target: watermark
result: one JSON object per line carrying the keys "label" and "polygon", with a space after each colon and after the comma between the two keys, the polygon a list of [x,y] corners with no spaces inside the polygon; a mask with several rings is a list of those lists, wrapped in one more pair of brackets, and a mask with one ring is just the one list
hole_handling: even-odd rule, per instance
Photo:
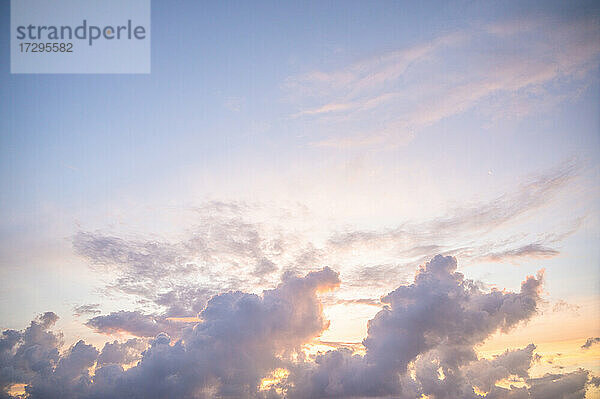
{"label": "watermark", "polygon": [[150,73],[150,0],[11,0],[11,73]]}

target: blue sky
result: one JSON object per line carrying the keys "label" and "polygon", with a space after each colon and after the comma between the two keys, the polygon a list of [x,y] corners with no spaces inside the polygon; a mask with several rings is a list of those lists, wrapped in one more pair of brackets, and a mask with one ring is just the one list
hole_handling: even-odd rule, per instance
{"label": "blue sky", "polygon": [[[207,296],[233,289],[258,293],[276,285],[285,271],[305,273],[327,265],[340,272],[341,288],[325,300],[325,312],[333,321],[323,340],[362,340],[367,323],[381,307],[342,301],[376,299],[413,278],[415,269],[438,253],[456,256],[461,273],[499,289],[518,290],[524,278],[545,267],[545,313],[530,327],[560,322],[552,309],[562,302],[574,325],[567,338],[583,340],[599,332],[599,221],[600,115],[599,111],[600,9],[594,2],[217,2],[152,2],[152,72],[148,75],[10,75],[8,0],[0,8],[0,104],[0,325],[20,329],[39,313],[52,310],[62,316],[58,324],[70,342],[83,338],[98,345],[108,338],[84,325],[89,315],[73,315],[73,307],[94,303],[102,315],[125,309],[161,317],[192,317],[200,310],[182,305],[177,315],[148,292],[187,296],[185,288],[204,289]],[[131,281],[148,278],[147,267],[166,271],[143,287]],[[197,274],[181,273],[180,262],[202,266]],[[358,316],[351,322],[344,318],[349,310]],[[599,368],[597,354],[589,367]]]}

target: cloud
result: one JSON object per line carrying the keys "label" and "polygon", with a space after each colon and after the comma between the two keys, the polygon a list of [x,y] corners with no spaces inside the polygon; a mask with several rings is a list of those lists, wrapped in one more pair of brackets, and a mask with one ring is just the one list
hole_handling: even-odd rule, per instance
{"label": "cloud", "polygon": [[[375,289],[370,293],[362,292],[351,295],[379,296],[412,276],[412,270],[427,259],[431,253],[459,256],[465,262],[487,261],[516,263],[559,255],[562,240],[577,230],[582,221],[565,226],[563,221],[557,221],[554,226],[544,227],[545,232],[536,235],[523,233],[519,225],[536,212],[542,212],[574,184],[582,167],[576,160],[567,160],[552,168],[526,178],[514,188],[498,196],[450,208],[444,213],[417,220],[390,221],[393,225],[368,230],[350,225],[328,224],[316,235],[296,227],[302,223],[314,223],[313,216],[302,209],[273,209],[262,205],[233,202],[211,201],[191,210],[190,228],[171,239],[154,236],[125,236],[118,233],[80,232],[72,238],[75,251],[97,272],[102,274],[105,285],[99,289],[108,297],[125,296],[139,306],[136,310],[159,319],[174,317],[196,317],[213,295],[227,290],[238,289],[257,293],[264,287],[276,284],[281,273],[289,270],[305,273],[321,265],[335,265],[345,279],[340,294],[349,298],[348,287]],[[357,251],[364,251],[370,256],[356,257]]]}
{"label": "cloud", "polygon": [[[50,331],[58,316],[49,312],[35,320],[23,331],[5,330],[0,341],[0,379],[3,397],[9,397],[8,390],[15,384],[26,384],[24,397],[29,399],[130,397],[151,399],[228,397],[267,398],[385,397],[416,398],[425,395],[435,399],[454,398],[481,398],[480,392],[486,392],[488,398],[583,398],[587,386],[593,383],[587,370],[532,378],[528,372],[537,358],[534,344],[505,352],[490,359],[476,357],[475,347],[497,331],[507,332],[534,316],[541,301],[543,274],[526,277],[519,292],[483,291],[476,282],[466,279],[458,272],[456,258],[438,255],[419,268],[413,282],[401,285],[380,300],[383,307],[368,324],[368,334],[364,341],[364,355],[353,353],[354,343],[324,343],[338,348],[312,357],[302,350],[303,345],[315,341],[330,323],[324,318],[319,294],[337,288],[340,283],[338,274],[327,267],[301,277],[290,272],[284,274],[279,285],[258,295],[233,290],[213,296],[199,314],[199,321],[175,340],[162,330],[147,342],[141,339],[107,342],[101,352],[81,340],[62,353],[60,335]],[[149,328],[139,314],[117,312],[97,320],[130,323],[143,332]],[[521,382],[522,388],[496,384],[507,379]]]}
{"label": "cloud", "polygon": [[[60,345],[55,335],[46,330],[56,321],[55,315],[47,312],[22,332],[10,330],[4,331],[0,346],[3,350],[1,376],[7,376],[2,385],[4,391],[14,383],[26,383],[27,398],[47,398],[127,397],[160,398],[175,397],[188,398],[202,396],[199,392],[205,392],[206,396],[241,397],[257,394],[261,378],[282,363],[278,356],[295,349],[320,334],[329,325],[322,315],[322,306],[316,294],[339,286],[338,275],[328,267],[301,277],[286,273],[278,287],[258,295],[232,291],[214,296],[200,314],[202,322],[187,331],[184,339],[173,341],[165,332],[159,332],[144,352],[139,363],[126,371],[121,366],[139,358],[145,342],[136,339],[106,344],[101,352],[81,341],[77,343],[61,356],[57,350]],[[94,325],[107,322],[110,329],[124,321],[143,331],[149,328],[144,319],[131,312],[118,312],[107,318],[94,318]],[[22,361],[22,354],[34,351],[36,362],[32,367]],[[95,373],[91,375],[87,372],[95,365]],[[50,350],[37,349],[42,344]]]}
{"label": "cloud", "polygon": [[47,331],[58,321],[58,316],[52,312],[46,312],[31,322],[29,326],[24,331],[4,330],[0,339],[0,392],[5,391],[14,383],[29,383],[35,376],[51,372],[58,363],[60,358],[59,349],[62,345],[62,334],[57,334]]}
{"label": "cloud", "polygon": [[410,271],[407,272],[403,271],[402,265],[396,264],[381,264],[379,265],[365,266],[359,267],[350,275],[348,283],[351,285],[357,287],[363,287],[367,286],[374,287],[384,287],[389,286],[390,283],[396,284],[404,280],[411,275]]}
{"label": "cloud", "polygon": [[[465,392],[474,397],[472,386],[461,382],[466,378],[464,367],[478,360],[473,347],[497,331],[506,332],[521,322],[529,319],[535,314],[540,297],[542,273],[535,277],[529,277],[523,282],[519,293],[506,293],[498,291],[482,292],[473,281],[467,280],[457,271],[456,259],[438,255],[419,270],[413,284],[401,286],[380,300],[386,306],[368,323],[368,334],[363,342],[366,352],[364,356],[353,355],[347,350],[331,351],[318,357],[314,365],[310,365],[291,375],[293,387],[290,391],[290,397],[347,397],[360,396],[369,397],[399,395],[410,397],[435,394],[436,397],[466,397]],[[431,365],[435,365],[435,376],[440,367],[446,376],[454,375],[457,380],[440,382],[437,376],[433,382],[430,378]],[[414,362],[417,368],[417,380],[405,380],[403,385],[401,376],[407,378],[409,365]],[[522,373],[523,368],[514,366],[511,372]],[[449,386],[450,382],[455,385],[452,390]],[[440,392],[447,392],[447,396],[442,396]]]}
{"label": "cloud", "polygon": [[122,267],[130,268],[144,273],[143,275],[148,278],[160,278],[165,272],[162,266],[169,265],[180,265],[184,259],[178,250],[177,246],[157,241],[142,242],[130,241],[115,237],[83,232],[79,232],[73,239],[73,247],[78,254],[92,260],[95,264],[104,265],[116,265]]}
{"label": "cloud", "polygon": [[170,331],[171,327],[170,323],[164,318],[151,315],[144,314],[138,311],[119,311],[105,315],[97,316],[90,319],[85,324],[99,333],[108,334],[128,333],[140,337],[153,337],[161,332]]}
{"label": "cloud", "polygon": [[97,304],[87,304],[76,306],[73,309],[73,315],[77,316],[88,315],[92,315],[101,313],[102,312],[98,309],[100,305],[96,303]]}
{"label": "cloud", "polygon": [[[581,13],[576,17],[564,17],[557,15],[533,15],[516,19],[473,25],[461,31],[446,33],[417,45],[380,54],[332,71],[319,70],[288,78],[282,86],[296,110],[291,117],[301,119],[304,126],[308,125],[314,133],[310,144],[320,147],[367,147],[388,148],[406,143],[424,129],[448,118],[471,111],[485,115],[487,120],[521,117],[550,109],[577,96],[587,88],[600,61],[600,30],[594,13]],[[519,36],[518,42],[514,38],[517,31]]]}
{"label": "cloud", "polygon": [[85,344],[84,341],[79,341],[73,346],[61,357],[56,366],[51,372],[37,374],[26,388],[27,398],[78,398],[84,395],[87,388],[92,382],[89,370],[94,364],[98,355],[98,351],[91,345]]}
{"label": "cloud", "polygon": [[323,106],[316,109],[305,110],[295,115],[294,117],[297,117],[305,115],[313,115],[326,113],[335,112],[346,110],[352,108],[352,104],[328,104]]}
{"label": "cloud", "polygon": [[559,254],[559,250],[555,248],[562,240],[577,230],[581,223],[581,217],[566,227],[556,227],[556,232],[543,234],[533,239],[524,234],[512,235],[500,240],[496,235],[492,241],[486,241],[486,237],[500,231],[503,227],[507,229],[527,216],[549,204],[569,187],[578,175],[581,167],[577,161],[567,161],[557,166],[526,180],[510,192],[505,193],[489,200],[450,209],[445,215],[418,222],[407,221],[391,228],[376,230],[349,229],[332,233],[328,241],[328,253],[354,253],[359,249],[381,252],[387,251],[391,257],[403,260],[395,264],[383,263],[371,265],[360,264],[350,280],[363,285],[372,281],[378,284],[384,284],[397,278],[400,270],[405,270],[407,265],[414,265],[424,262],[431,251],[460,257],[465,260],[502,262],[531,259],[550,258]]}
{"label": "cloud", "polygon": [[328,325],[322,315],[321,306],[316,296],[317,291],[333,288],[339,284],[337,274],[326,268],[317,272],[312,272],[302,278],[290,275],[285,275],[283,281],[276,289],[264,291],[262,296],[237,292],[231,292],[214,296],[200,314],[202,321],[189,331],[183,340],[172,343],[168,336],[159,334],[138,365],[128,370],[114,383],[114,391],[130,397],[160,398],[165,397],[191,397],[204,390],[216,396],[231,397],[245,397],[256,394],[261,378],[281,363],[277,355],[293,349],[321,333]]}
{"label": "cloud", "polygon": [[114,280],[106,286],[105,292],[111,296],[116,293],[130,295],[155,306],[155,311],[164,311],[166,316],[195,316],[211,296],[224,289],[246,286],[272,276],[277,271],[282,251],[283,237],[276,231],[268,231],[261,223],[245,220],[248,206],[243,203],[211,201],[195,209],[197,225],[182,239],[175,241],[134,237],[126,237],[98,232],[79,232],[72,239],[74,251],[86,260],[97,271],[114,276]]}
{"label": "cloud", "polygon": [[508,350],[490,360],[486,359],[482,359],[477,361],[465,368],[465,372],[471,384],[484,392],[491,392],[495,387],[495,383],[512,375],[522,378],[526,378],[529,376],[528,371],[532,363],[534,356],[535,345],[531,344],[524,348],[510,351]]}
{"label": "cloud", "polygon": [[589,372],[581,369],[574,372],[563,374],[548,374],[540,378],[531,378],[526,381],[530,384],[529,393],[532,399],[572,398],[574,399],[578,398],[583,399],[585,396],[585,391],[588,380]]}
{"label": "cloud", "polygon": [[141,359],[143,351],[146,349],[147,345],[145,341],[140,339],[133,338],[121,343],[116,340],[112,342],[106,342],[97,359],[97,366],[100,367],[111,364],[122,365],[126,365]]}
{"label": "cloud", "polygon": [[481,257],[480,259],[494,262],[498,262],[506,260],[524,258],[535,258],[539,259],[550,258],[558,255],[559,251],[556,250],[537,243],[527,245],[512,249],[505,250],[500,252],[493,252]]}
{"label": "cloud", "polygon": [[585,343],[580,347],[583,349],[588,349],[593,345],[597,343],[600,343],[600,337],[595,337],[591,338],[588,338]]}
{"label": "cloud", "polygon": [[[374,88],[380,88],[399,77],[415,62],[426,57],[433,52],[441,47],[457,44],[465,39],[464,35],[460,33],[451,33],[424,44],[418,45],[407,49],[392,51],[373,58],[360,61],[341,70],[330,72],[316,71],[299,76],[288,78],[284,84],[285,88],[302,96],[318,98],[330,95],[332,91],[346,93],[344,97],[357,98],[361,93],[369,92]],[[379,94],[373,98],[380,98]],[[367,100],[372,101],[373,97]],[[360,106],[356,103],[355,107]]]}
{"label": "cloud", "polygon": [[571,182],[578,173],[580,167],[576,161],[567,161],[557,167],[533,177],[527,182],[521,183],[513,192],[502,195],[488,202],[471,206],[456,208],[447,216],[435,219],[431,222],[422,226],[429,232],[441,232],[441,234],[451,234],[461,230],[474,231],[488,231],[508,222],[525,213],[539,208],[547,203]]}

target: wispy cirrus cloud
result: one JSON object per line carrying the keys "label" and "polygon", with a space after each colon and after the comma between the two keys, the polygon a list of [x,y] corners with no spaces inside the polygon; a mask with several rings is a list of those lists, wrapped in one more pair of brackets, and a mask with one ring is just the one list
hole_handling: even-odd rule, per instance
{"label": "wispy cirrus cloud", "polygon": [[[356,230],[334,234],[329,241],[330,245],[339,249],[352,248],[359,245],[396,247],[398,252],[408,256],[420,256],[432,251],[460,251],[465,252],[464,243],[470,241],[473,234],[481,235],[495,230],[527,213],[532,212],[546,205],[569,185],[577,175],[580,167],[576,162],[568,162],[536,176],[523,183],[511,192],[481,203],[459,207],[449,210],[447,215],[416,223],[405,223],[390,229],[379,231]],[[565,237],[561,234],[549,234],[544,241],[521,246],[521,255],[539,253],[545,248],[548,255],[548,249],[543,246],[544,242],[557,242]],[[452,248],[449,241],[456,236],[463,236],[462,245]],[[514,256],[519,254],[519,248],[512,248],[504,251],[513,251]],[[482,251],[486,246],[480,242]],[[501,240],[493,245],[503,244]]]}
{"label": "wispy cirrus cloud", "polygon": [[381,54],[333,71],[316,71],[288,78],[283,86],[292,102],[298,109],[292,116],[311,126],[315,132],[311,142],[315,146],[341,148],[406,144],[417,132],[442,120],[474,109],[486,115],[494,115],[491,119],[521,117],[540,110],[546,110],[577,95],[588,86],[600,61],[600,27],[593,15],[568,19],[562,19],[555,16],[541,16],[473,26],[465,30],[443,35],[413,47]]}
{"label": "wispy cirrus cloud", "polygon": [[170,240],[158,238],[150,239],[143,237],[125,237],[99,232],[78,232],[73,238],[73,247],[76,253],[87,260],[96,271],[107,273],[115,279],[105,287],[110,292],[131,295],[148,303],[167,309],[168,316],[194,316],[204,305],[206,300],[216,292],[227,287],[247,286],[272,274],[278,270],[274,262],[280,258],[283,237],[276,231],[266,231],[264,225],[244,219],[244,205],[237,203],[210,202],[197,209],[193,227],[182,240]]}
{"label": "wispy cirrus cloud", "polygon": [[[396,227],[366,230],[348,226],[342,229],[335,226],[325,230],[320,239],[286,227],[296,218],[310,217],[305,213],[284,213],[285,225],[278,219],[261,219],[244,203],[213,202],[205,204],[193,212],[198,218],[189,220],[193,227],[173,240],[139,237],[127,238],[96,232],[80,232],[72,238],[75,251],[106,276],[105,293],[126,295],[136,304],[138,313],[151,327],[172,317],[196,317],[210,297],[224,290],[244,288],[251,291],[274,281],[282,273],[288,271],[304,273],[319,265],[336,265],[344,278],[341,298],[352,300],[346,289],[376,290],[354,293],[355,298],[371,297],[410,278],[414,267],[423,262],[431,252],[457,256],[467,262],[500,262],[521,263],[529,260],[559,256],[561,242],[580,227],[582,215],[572,215],[576,220],[561,221],[544,234],[515,234],[511,229],[525,218],[547,206],[570,186],[579,174],[580,166],[577,162],[565,162],[552,169],[526,179],[512,191],[487,200],[451,208],[443,215],[417,221],[399,221]],[[88,324],[101,332],[119,331],[119,326],[109,327],[104,321],[120,321],[123,330],[133,331],[127,320],[114,314],[100,316],[95,312],[94,324]],[[369,258],[356,257],[361,252],[370,253]]]}
{"label": "wispy cirrus cloud", "polygon": [[548,247],[538,243],[534,243],[522,246],[497,252],[492,252],[481,257],[482,260],[495,262],[504,261],[509,261],[513,259],[526,258],[534,258],[538,259],[549,258],[559,255],[559,251],[555,249]]}

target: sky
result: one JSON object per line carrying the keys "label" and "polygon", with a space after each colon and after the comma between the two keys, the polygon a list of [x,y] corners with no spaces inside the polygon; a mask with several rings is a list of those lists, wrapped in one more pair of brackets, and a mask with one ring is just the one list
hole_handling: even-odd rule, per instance
{"label": "sky", "polygon": [[168,398],[600,398],[600,81],[600,7],[595,1],[311,2],[242,2],[152,1],[151,74],[10,74],[10,8],[7,0],[0,2],[0,372],[0,397],[53,398]]}

